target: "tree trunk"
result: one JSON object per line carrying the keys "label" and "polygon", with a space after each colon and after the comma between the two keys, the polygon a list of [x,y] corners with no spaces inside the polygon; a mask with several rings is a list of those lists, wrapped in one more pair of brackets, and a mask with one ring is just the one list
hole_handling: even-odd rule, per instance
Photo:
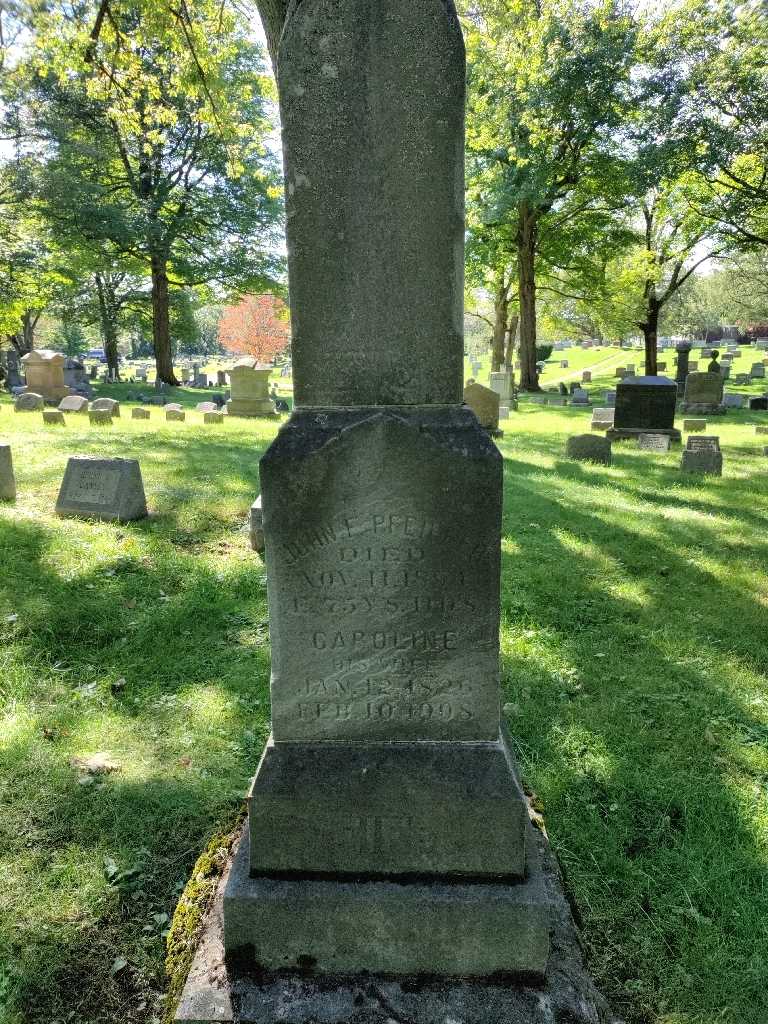
{"label": "tree trunk", "polygon": [[507,335],[504,362],[506,370],[512,371],[514,364],[515,341],[516,343],[519,321],[519,314],[514,314],[508,321]]}
{"label": "tree trunk", "polygon": [[280,36],[283,28],[288,5],[287,0],[257,0],[257,5],[264,29],[275,78],[277,75],[277,53]]}
{"label": "tree trunk", "polygon": [[153,256],[151,265],[153,328],[153,341],[156,365],[157,379],[170,385],[178,386],[179,382],[174,373],[169,320],[169,287],[166,261],[161,257]]}
{"label": "tree trunk", "polygon": [[97,273],[95,276],[99,302],[100,322],[109,378],[115,381],[120,380],[117,340],[117,316],[114,290],[108,276]]}
{"label": "tree trunk", "polygon": [[658,372],[657,363],[657,346],[659,314],[660,310],[655,295],[651,293],[649,297],[645,320],[641,326],[644,337],[645,361],[645,374],[649,376],[656,376]]}
{"label": "tree trunk", "polygon": [[537,232],[537,214],[524,202],[519,205],[518,249],[519,321],[520,332],[519,351],[521,365],[520,386],[523,391],[540,391],[536,366],[536,296],[535,263]]}
{"label": "tree trunk", "polygon": [[491,372],[499,372],[504,364],[505,356],[505,344],[508,328],[509,288],[503,281],[497,288],[494,299],[494,322],[491,361]]}

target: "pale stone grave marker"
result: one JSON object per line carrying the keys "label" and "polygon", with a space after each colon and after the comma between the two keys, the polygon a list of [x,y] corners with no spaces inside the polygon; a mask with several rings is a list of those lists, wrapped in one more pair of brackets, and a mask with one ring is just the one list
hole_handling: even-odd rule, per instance
{"label": "pale stone grave marker", "polygon": [[64,415],[65,414],[58,409],[54,410],[43,410],[43,423],[46,425],[65,425],[66,421]]}
{"label": "pale stone grave marker", "polygon": [[138,420],[147,420],[151,418],[150,410],[145,408],[139,407],[134,407],[132,410],[132,418]]}
{"label": "pale stone grave marker", "polygon": [[58,409],[64,413],[71,413],[84,414],[88,412],[89,408],[89,404],[88,399],[82,396],[75,395],[63,398],[59,404]]}
{"label": "pale stone grave marker", "polygon": [[669,452],[671,441],[669,435],[653,433],[643,433],[638,436],[638,448],[642,450]]}
{"label": "pale stone grave marker", "polygon": [[13,501],[16,497],[16,485],[13,467],[12,453],[10,445],[5,443],[0,443],[0,500],[5,501]]}
{"label": "pale stone grave marker", "polygon": [[131,459],[105,459],[81,457],[72,457],[68,462],[56,505],[56,513],[63,516],[72,516],[122,522],[137,520],[146,517],[147,509],[139,462]]}
{"label": "pale stone grave marker", "polygon": [[89,408],[91,412],[107,412],[112,417],[120,417],[120,405],[118,401],[110,398],[100,398],[95,400],[91,403]]}
{"label": "pale stone grave marker", "polygon": [[180,408],[173,408],[169,406],[166,406],[165,411],[165,417],[167,422],[185,422],[186,414],[184,410]]}
{"label": "pale stone grave marker", "polygon": [[609,407],[607,408],[593,408],[591,427],[594,430],[607,430],[613,427],[615,410]]}
{"label": "pale stone grave marker", "polygon": [[89,420],[92,425],[113,425],[113,420],[110,411],[105,409],[89,409]]}
{"label": "pale stone grave marker", "polygon": [[223,424],[225,416],[222,412],[218,411],[214,412],[205,412],[203,415],[204,424],[214,425]]}
{"label": "pale stone grave marker", "polygon": [[30,392],[26,392],[15,398],[14,408],[16,412],[33,411],[41,411],[44,407],[44,399],[42,395]]}
{"label": "pale stone grave marker", "polygon": [[481,426],[489,430],[493,431],[498,429],[500,403],[498,393],[475,382],[466,386],[463,393],[464,403],[470,408],[477,418]]}
{"label": "pale stone grave marker", "polygon": [[704,432],[707,428],[707,421],[703,419],[684,419],[683,428],[685,432]]}

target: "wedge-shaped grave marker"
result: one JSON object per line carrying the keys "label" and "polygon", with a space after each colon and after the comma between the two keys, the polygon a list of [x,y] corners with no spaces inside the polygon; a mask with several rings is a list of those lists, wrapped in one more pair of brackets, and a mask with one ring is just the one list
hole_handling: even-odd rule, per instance
{"label": "wedge-shaped grave marker", "polygon": [[582,434],[569,437],[566,444],[566,456],[577,461],[587,461],[611,466],[611,443],[607,438],[598,436],[594,434]]}
{"label": "wedge-shaped grave marker", "polygon": [[118,401],[110,398],[100,398],[93,401],[89,408],[91,412],[98,412],[103,411],[108,412],[111,417],[120,417],[120,405]]}
{"label": "wedge-shaped grave marker", "polygon": [[81,457],[72,457],[68,462],[56,505],[56,512],[60,515],[124,522],[141,519],[147,516],[147,507],[139,462],[131,459],[104,459]]}
{"label": "wedge-shaped grave marker", "polygon": [[63,412],[58,409],[53,410],[43,410],[43,423],[47,425],[65,425],[66,421]]}

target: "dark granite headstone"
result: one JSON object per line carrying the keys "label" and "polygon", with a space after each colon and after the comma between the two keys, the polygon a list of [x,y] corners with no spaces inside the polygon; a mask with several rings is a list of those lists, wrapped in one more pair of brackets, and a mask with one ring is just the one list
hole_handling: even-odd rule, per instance
{"label": "dark granite headstone", "polygon": [[611,442],[604,437],[600,437],[595,434],[582,434],[572,436],[567,439],[566,450],[566,456],[572,460],[592,462],[611,466]]}
{"label": "dark granite headstone", "polygon": [[688,438],[686,448],[682,453],[681,470],[686,472],[722,476],[723,458],[720,448],[719,438],[715,436],[693,436]]}
{"label": "dark granite headstone", "polygon": [[680,431],[674,427],[677,395],[677,390],[675,382],[664,376],[645,376],[641,377],[627,377],[618,384],[615,410],[614,427],[607,434],[610,440],[635,438],[641,433],[667,433],[675,441],[681,441]]}
{"label": "dark granite headstone", "polygon": [[768,396],[749,397],[749,409],[756,411],[764,411],[768,410]]}

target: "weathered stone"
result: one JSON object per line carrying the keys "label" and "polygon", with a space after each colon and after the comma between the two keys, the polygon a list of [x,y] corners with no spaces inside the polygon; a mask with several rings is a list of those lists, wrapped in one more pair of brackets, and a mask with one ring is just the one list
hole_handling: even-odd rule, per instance
{"label": "weathered stone", "polygon": [[150,410],[145,408],[139,407],[134,407],[132,410],[132,418],[138,420],[146,420],[150,419],[151,415]]}
{"label": "weathered stone", "polygon": [[184,407],[179,403],[167,403],[165,407],[166,411],[179,412],[184,412]]}
{"label": "weathered stone", "polygon": [[92,425],[112,425],[113,421],[111,413],[105,409],[89,409],[89,420]]}
{"label": "weathered stone", "polygon": [[[463,172],[456,157],[463,152],[464,110],[464,47],[453,3],[436,0],[415,4],[410,0],[306,1],[293,7],[281,39],[278,71],[284,154],[295,398],[297,406],[447,404],[461,402],[463,362],[463,259],[464,207]],[[392,315],[391,295],[398,295],[398,314]]]}
{"label": "weathered stone", "polygon": [[43,410],[43,423],[47,425],[65,425],[66,421],[64,415],[60,410],[56,409],[57,410]]}
{"label": "weathered stone", "polygon": [[204,413],[219,413],[219,408],[215,402],[207,401],[196,404],[196,411]]}
{"label": "weathered stone", "polygon": [[498,394],[490,389],[476,382],[468,385],[464,390],[464,403],[472,410],[481,426],[490,430],[498,430],[500,404]]}
{"label": "weathered stone", "polygon": [[21,358],[29,391],[42,395],[45,401],[57,403],[71,392],[69,387],[65,384],[63,370],[65,358],[61,353],[42,349],[31,351]]}
{"label": "weathered stone", "polygon": [[587,383],[591,382],[592,378],[592,373],[588,370],[584,370],[582,373],[582,382]]}
{"label": "weathered stone", "polygon": [[499,396],[500,404],[504,404],[508,405],[512,394],[512,383],[511,374],[505,371],[490,373],[489,385],[491,390],[495,391]]}
{"label": "weathered stone", "polygon": [[626,367],[616,367],[614,376],[617,378],[622,379],[627,375]]}
{"label": "weathered stone", "polygon": [[16,412],[27,411],[41,411],[44,407],[44,399],[42,395],[30,392],[26,392],[19,395],[15,400],[14,407]]}
{"label": "weathered stone", "polygon": [[603,437],[599,437],[593,434],[573,435],[567,439],[566,450],[566,456],[575,460],[593,462],[605,465],[611,465],[611,442]]}
{"label": "weathered stone", "polygon": [[688,375],[690,367],[690,354],[692,347],[691,342],[680,342],[675,346],[677,355],[676,362],[676,375],[675,379],[678,396],[681,397],[684,395],[686,379]]}
{"label": "weathered stone", "polygon": [[644,450],[668,452],[670,448],[671,440],[668,434],[646,433],[641,433],[637,439],[639,449]]}
{"label": "weathered stone", "polygon": [[750,372],[750,376],[754,379],[761,379],[766,377],[765,369],[765,365],[761,362],[759,363],[754,363],[751,368]]}
{"label": "weathered stone", "polygon": [[166,406],[165,411],[165,415],[166,421],[173,422],[184,422],[186,418],[186,412],[182,409],[176,409]]}
{"label": "weathered stone", "polygon": [[681,439],[680,431],[674,427],[677,391],[675,382],[665,377],[647,376],[627,378],[618,385],[614,423],[614,427],[606,435],[610,440],[635,438],[641,433],[668,433],[675,442]]}
{"label": "weathered stone", "polygon": [[11,448],[9,444],[0,443],[0,500],[5,501],[13,501],[16,497],[16,485],[13,465]]}
{"label": "weathered stone", "polygon": [[91,403],[89,408],[91,412],[108,412],[111,417],[120,417],[120,405],[118,401],[108,398],[100,398],[95,400]]}
{"label": "weathered stone", "polygon": [[615,410],[612,408],[594,408],[592,415],[591,428],[594,430],[605,430],[609,429],[613,426]]}
{"label": "weathered stone", "polygon": [[616,395],[616,390],[607,390],[604,394],[604,398],[605,406],[610,408],[615,409]]}
{"label": "weathered stone", "polygon": [[63,398],[59,404],[58,408],[61,412],[68,413],[75,413],[84,414],[88,412],[89,408],[89,404],[88,399],[82,396],[74,395]]}
{"label": "weathered stone", "polygon": [[749,399],[749,410],[762,411],[768,410],[768,396],[757,396]]}
{"label": "weathered stone", "polygon": [[72,457],[68,462],[56,505],[56,513],[63,516],[75,516],[111,521],[126,522],[146,517],[147,509],[139,462],[131,459],[105,459],[81,457]]}
{"label": "weathered stone", "polygon": [[232,397],[227,404],[227,410],[230,415],[245,417],[272,417],[276,415],[273,403],[270,398],[268,387],[271,368],[258,365],[255,359],[247,357],[238,361],[230,372],[231,390]]}
{"label": "weathered stone", "polygon": [[212,425],[216,425],[223,424],[225,416],[222,412],[217,411],[215,412],[205,412],[203,415],[203,420],[205,424]]}
{"label": "weathered stone", "polygon": [[743,408],[744,402],[744,395],[730,393],[728,394],[724,394],[723,399],[723,405],[727,408],[733,408],[738,409]]}
{"label": "weathered stone", "polygon": [[719,444],[719,438],[712,436],[688,437],[686,448],[682,454],[681,470],[686,472],[722,476],[723,458]]}
{"label": "weathered stone", "polygon": [[574,388],[572,395],[572,405],[590,405],[589,393],[585,390],[581,388]]}
{"label": "weathered stone", "polygon": [[709,372],[705,373],[693,372],[688,375],[685,384],[685,394],[682,408],[684,412],[714,414],[723,413],[723,394],[724,380],[722,374],[718,372]]}
{"label": "weathered stone", "polygon": [[683,425],[684,432],[702,432],[707,430],[707,421],[704,419],[685,419]]}
{"label": "weathered stone", "polygon": [[768,426],[758,425],[755,429],[756,434],[759,435],[768,434]]}
{"label": "weathered stone", "polygon": [[249,525],[250,541],[252,549],[259,553],[263,553],[265,546],[263,523],[263,515],[261,494],[251,506]]}

